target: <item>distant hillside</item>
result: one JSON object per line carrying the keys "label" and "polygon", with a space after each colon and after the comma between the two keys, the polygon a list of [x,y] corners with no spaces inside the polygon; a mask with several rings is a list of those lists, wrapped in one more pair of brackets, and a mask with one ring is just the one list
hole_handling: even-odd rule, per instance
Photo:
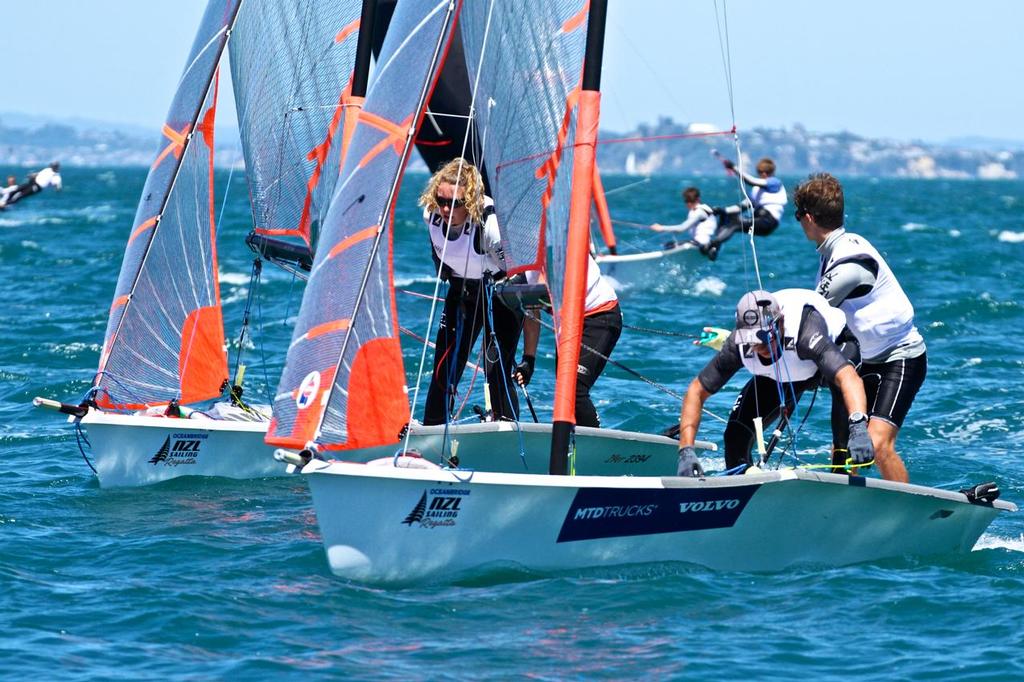
{"label": "distant hillside", "polygon": [[[865,138],[848,132],[826,133],[812,132],[797,124],[791,129],[754,128],[739,134],[747,165],[751,167],[762,155],[774,158],[781,175],[802,175],[822,169],[845,176],[1002,179],[1024,177],[1024,142],[972,137],[966,137],[940,144]],[[78,119],[59,120],[8,113],[0,114],[0,166],[38,166],[57,160],[70,166],[148,166],[156,155],[160,140],[158,131]],[[665,116],[656,123],[623,133],[602,131],[597,157],[603,171],[644,175],[698,176],[721,173],[721,167],[709,152],[715,147],[730,158],[735,155],[731,136],[693,136],[708,129],[707,125],[678,123]],[[217,165],[241,164],[237,130],[218,128]],[[617,142],[627,138],[637,141]]]}

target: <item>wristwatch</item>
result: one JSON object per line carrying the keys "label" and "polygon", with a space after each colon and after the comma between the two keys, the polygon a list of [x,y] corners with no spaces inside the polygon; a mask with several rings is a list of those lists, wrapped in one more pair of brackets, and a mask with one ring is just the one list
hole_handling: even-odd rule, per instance
{"label": "wristwatch", "polygon": [[850,424],[863,422],[867,421],[867,416],[863,412],[857,411],[849,415],[848,422]]}

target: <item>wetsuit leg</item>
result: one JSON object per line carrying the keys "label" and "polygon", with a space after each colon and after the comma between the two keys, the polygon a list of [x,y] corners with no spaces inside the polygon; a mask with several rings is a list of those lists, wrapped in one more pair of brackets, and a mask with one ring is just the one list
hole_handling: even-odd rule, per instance
{"label": "wetsuit leg", "polygon": [[19,185],[8,197],[6,205],[10,205],[15,203],[25,197],[37,193],[41,190],[40,186],[33,180],[29,180]]}
{"label": "wetsuit leg", "polygon": [[522,313],[511,309],[493,297],[491,302],[494,325],[492,330],[489,323],[485,326],[486,341],[484,356],[491,405],[495,419],[519,420],[519,405],[517,389],[511,379],[511,375],[516,365],[515,358],[523,323]]}
{"label": "wetsuit leg", "polygon": [[452,277],[450,283],[435,342],[434,364],[425,404],[423,421],[424,425],[444,424],[452,414],[457,387],[484,320],[482,308],[479,304],[479,287],[477,281]]}
{"label": "wetsuit leg", "polygon": [[[831,395],[831,422],[833,447],[832,458],[832,465],[839,468],[832,469],[833,473],[845,473],[845,462],[848,457],[848,441],[849,437],[848,414],[842,392],[834,383],[829,383],[828,387]],[[835,341],[842,354],[854,364],[855,368],[859,368],[861,361],[859,344],[849,328],[844,328]]]}
{"label": "wetsuit leg", "polygon": [[[755,376],[744,386],[733,405],[723,437],[726,465],[728,470],[744,463],[752,464],[751,453],[756,441],[756,433],[753,423],[754,417],[761,416],[763,430],[767,431],[769,426],[779,418],[781,410],[780,385],[772,378],[761,376]],[[816,379],[792,384],[783,384],[782,388],[785,396],[785,403],[790,410],[794,409],[794,392],[797,400],[808,385]]]}
{"label": "wetsuit leg", "polygon": [[620,336],[622,328],[622,318],[620,309],[617,304],[613,309],[584,318],[581,341],[584,346],[594,349],[600,355],[581,347],[576,386],[576,424],[580,426],[600,427],[599,417],[590,397],[590,390],[607,364],[606,358],[610,356]]}
{"label": "wetsuit leg", "polygon": [[779,222],[773,215],[763,208],[758,207],[753,213],[752,217],[743,219],[742,221],[744,233],[749,233],[752,229],[755,236],[767,236],[773,233],[779,226]]}

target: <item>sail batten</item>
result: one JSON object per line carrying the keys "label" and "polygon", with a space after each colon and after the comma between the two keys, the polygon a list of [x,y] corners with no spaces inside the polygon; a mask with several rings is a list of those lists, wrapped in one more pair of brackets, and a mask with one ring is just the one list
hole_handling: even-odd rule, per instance
{"label": "sail batten", "polygon": [[[341,176],[327,214],[274,405],[275,416],[267,435],[267,443],[296,448],[314,446],[324,450],[342,450],[397,442],[401,430],[410,419],[394,297],[391,253],[394,203],[414,137],[448,42],[457,8],[445,0],[401,4],[395,9],[362,110],[347,149]],[[347,320],[347,328],[339,329],[341,320]]]}

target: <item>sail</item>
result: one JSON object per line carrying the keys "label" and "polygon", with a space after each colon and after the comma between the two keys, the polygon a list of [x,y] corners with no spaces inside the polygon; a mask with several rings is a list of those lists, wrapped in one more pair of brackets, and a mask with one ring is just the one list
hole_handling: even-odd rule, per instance
{"label": "sail", "polygon": [[[440,75],[431,94],[422,126],[417,132],[416,141],[417,150],[431,173],[436,172],[448,162],[460,156],[468,159],[476,165],[483,177],[486,193],[490,195],[489,181],[475,129],[471,127],[470,108],[472,95],[462,42],[456,37],[450,44]],[[379,0],[377,10],[377,21],[374,39],[374,53],[379,55],[387,29],[396,4],[396,0]],[[470,131],[467,142],[467,127]]]}
{"label": "sail", "polygon": [[491,187],[511,273],[546,266],[550,290],[557,298],[562,288],[558,276],[564,269],[564,235],[567,223],[575,115],[586,38],[587,0],[548,0],[526,3],[510,0],[467,4],[460,16],[460,27],[471,84],[478,83],[475,101],[477,126],[490,174]]}
{"label": "sail", "polygon": [[216,94],[215,73],[240,0],[210,0],[204,15],[164,125],[158,154],[149,172],[126,247],[110,313],[96,379],[97,403],[109,409],[134,409],[170,401],[193,402],[217,396],[227,375],[214,239],[213,140]]}
{"label": "sail", "polygon": [[401,429],[409,422],[409,406],[397,326],[391,257],[393,205],[415,132],[450,38],[455,9],[445,0],[399,3],[392,19],[343,167],[342,175],[328,211],[273,407],[275,413],[266,439],[269,444],[302,449],[314,441],[320,450],[358,448],[397,442]]}
{"label": "sail", "polygon": [[310,1],[302,0],[271,0],[248,4],[240,11],[229,49],[233,84],[256,233],[288,238],[291,243],[310,247],[325,216],[339,173],[343,123],[345,116],[359,30],[361,0]]}

